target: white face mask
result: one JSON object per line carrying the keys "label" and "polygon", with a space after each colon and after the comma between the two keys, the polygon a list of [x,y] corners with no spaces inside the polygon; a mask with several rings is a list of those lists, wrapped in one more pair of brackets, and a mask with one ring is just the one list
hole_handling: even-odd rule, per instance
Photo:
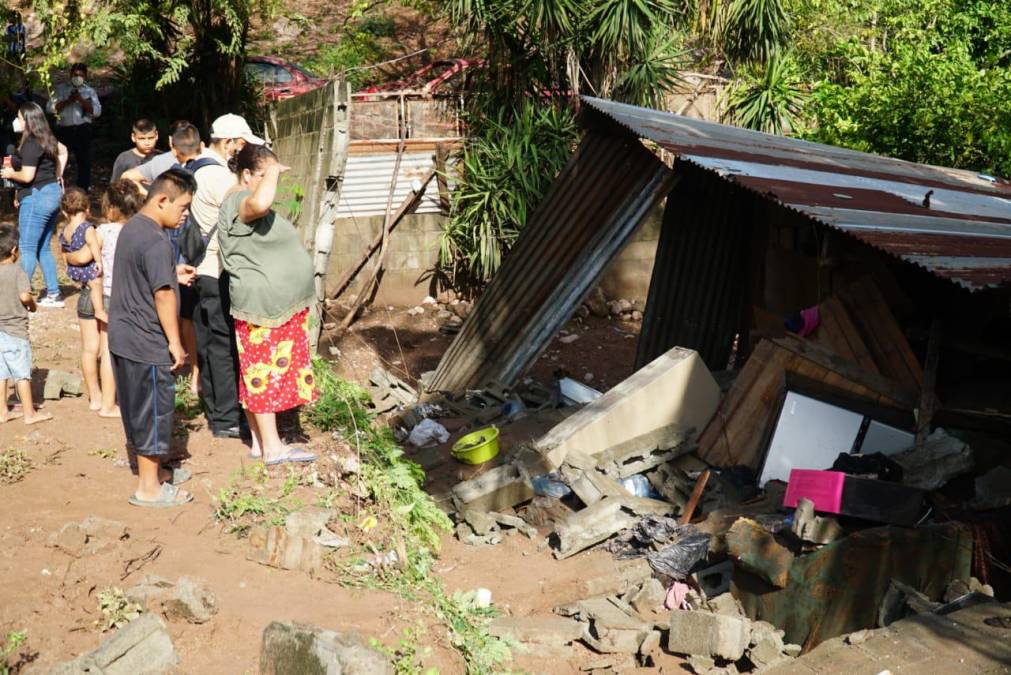
{"label": "white face mask", "polygon": [[23,122],[19,117],[15,117],[12,122],[12,128],[15,133],[19,133],[23,132],[24,128]]}
{"label": "white face mask", "polygon": [[81,87],[84,83],[84,78],[78,75],[71,78],[71,84],[75,87]]}

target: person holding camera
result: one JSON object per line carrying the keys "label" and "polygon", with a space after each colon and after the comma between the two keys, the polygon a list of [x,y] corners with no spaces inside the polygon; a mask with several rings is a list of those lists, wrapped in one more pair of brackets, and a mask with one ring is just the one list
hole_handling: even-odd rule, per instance
{"label": "person holding camera", "polygon": [[89,191],[91,179],[91,148],[93,133],[93,121],[101,115],[101,105],[96,91],[85,83],[87,75],[87,66],[83,62],[72,65],[70,82],[58,84],[55,88],[55,93],[49,104],[49,111],[57,116],[57,137],[74,156],[77,164],[77,185],[85,191]]}

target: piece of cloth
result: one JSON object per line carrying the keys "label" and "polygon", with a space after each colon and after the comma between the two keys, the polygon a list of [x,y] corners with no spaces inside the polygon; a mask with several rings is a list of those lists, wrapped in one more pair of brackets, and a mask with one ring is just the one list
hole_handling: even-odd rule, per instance
{"label": "piece of cloth", "polygon": [[820,323],[819,308],[816,306],[800,310],[800,316],[802,321],[802,325],[799,331],[797,332],[800,337],[806,337],[815,331]]}
{"label": "piece of cloth", "polygon": [[[219,220],[219,212],[228,192],[237,182],[235,175],[227,168],[228,160],[212,149],[206,149],[197,159],[213,159],[220,165],[209,165],[200,169],[194,174],[197,184],[197,190],[194,195],[189,212],[199,225],[202,234],[207,237]],[[218,237],[209,237],[204,258],[196,269],[199,276],[220,277],[219,246]]]}
{"label": "piece of cloth", "polygon": [[16,381],[31,380],[32,352],[29,340],[13,336],[0,330],[0,379]]}
{"label": "piece of cloth", "polygon": [[18,198],[22,203],[34,190],[38,190],[48,185],[57,183],[56,159],[46,154],[38,141],[33,138],[28,138],[17,152],[22,168],[29,167],[35,167],[36,171],[32,181],[26,183],[15,181],[18,186]]}
{"label": "piece of cloth", "polygon": [[77,125],[65,126],[56,126],[56,136],[67,148],[69,153],[75,157],[77,171],[76,185],[86,191],[90,189],[91,179],[93,127],[91,123],[82,123]]}
{"label": "piece of cloth", "polygon": [[[103,294],[107,296],[111,295],[112,283],[114,267],[114,257],[119,235],[122,230],[123,224],[112,222],[99,225],[97,233],[101,241],[101,254],[103,273]],[[108,310],[108,303],[106,307]]]}
{"label": "piece of cloth", "polygon": [[[83,84],[79,87],[75,87],[68,81],[55,86],[54,95],[50,100],[47,107],[50,114],[57,115],[57,128],[64,128],[75,127],[91,123],[102,114],[102,106],[96,91],[87,84]],[[56,110],[56,104],[69,98],[76,88],[81,99],[90,102],[92,109],[91,114],[85,114],[83,107],[79,101],[66,106],[58,114]]]}
{"label": "piece of cloth", "polygon": [[14,264],[0,264],[0,331],[19,339],[29,340],[29,313],[20,300],[21,293],[31,293],[31,285],[27,275],[20,265]]}
{"label": "piece of cloth", "polygon": [[[88,230],[94,226],[89,221],[84,221],[75,228],[68,242],[65,231],[60,238],[61,249],[65,254],[79,251],[86,246],[86,237]],[[98,277],[98,267],[95,261],[82,265],[67,264],[67,273],[70,279],[81,284],[85,284]]]}
{"label": "piece of cloth", "polygon": [[59,214],[59,208],[62,190],[58,183],[50,183],[20,200],[18,213],[20,262],[22,267],[31,281],[37,264],[41,266],[48,294],[55,297],[60,295],[56,263],[51,246],[51,241]]}
{"label": "piece of cloth", "polygon": [[178,160],[172,151],[168,151],[160,154],[153,155],[150,160],[136,167],[145,182],[149,183],[154,181],[160,175],[178,164]]}
{"label": "piece of cloth", "polygon": [[309,313],[307,308],[298,313],[280,327],[267,327],[259,326],[237,319],[235,325],[240,370],[239,397],[244,407],[254,414],[277,413],[315,401],[318,395],[312,370],[308,333]]}
{"label": "piece of cloth", "polygon": [[156,152],[143,156],[138,155],[133,148],[120,153],[115,160],[112,171],[110,182],[114,182],[120,179],[125,171],[136,168],[152,160],[156,156]]}
{"label": "piece of cloth", "polygon": [[201,276],[196,278],[197,304],[193,317],[198,347],[197,354],[201,385],[201,397],[205,405],[208,425],[212,431],[223,431],[241,424],[243,417],[239,404],[238,373],[238,358],[236,350],[234,326],[229,311],[228,274],[223,274],[220,278]]}
{"label": "piece of cloth", "polygon": [[681,609],[688,610],[690,609],[686,601],[687,594],[690,589],[688,585],[679,581],[674,581],[666,594],[664,606],[669,610]]}
{"label": "piece of cloth", "polygon": [[115,274],[112,287],[108,331],[110,351],[114,354],[137,362],[155,365],[171,365],[173,361],[168,349],[168,339],[163,330],[156,311],[154,293],[160,289],[171,288],[178,299],[178,285],[171,244],[165,232],[155,221],[141,214],[137,214],[124,224],[117,241],[114,260]]}
{"label": "piece of cloth", "polygon": [[231,277],[232,317],[260,326],[277,327],[287,323],[291,317],[315,303],[315,287],[312,261],[292,223],[272,210],[266,216],[248,224],[242,222],[238,214],[240,201],[250,194],[246,189],[229,194],[222,205],[218,231],[223,267]]}
{"label": "piece of cloth", "polygon": [[90,287],[83,286],[79,295],[77,307],[77,315],[79,319],[90,320],[96,319],[93,300]]}
{"label": "piece of cloth", "polygon": [[175,380],[170,367],[137,362],[113,353],[112,361],[117,394],[131,467],[136,465],[135,455],[165,457],[171,456],[175,389]]}
{"label": "piece of cloth", "polygon": [[25,51],[27,31],[25,24],[21,23],[15,24],[11,23],[6,28],[6,38],[8,55],[17,59],[21,58]]}

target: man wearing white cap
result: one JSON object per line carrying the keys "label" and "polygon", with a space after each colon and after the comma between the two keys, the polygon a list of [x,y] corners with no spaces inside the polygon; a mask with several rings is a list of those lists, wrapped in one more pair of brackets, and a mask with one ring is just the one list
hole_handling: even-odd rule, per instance
{"label": "man wearing white cap", "polygon": [[202,398],[206,406],[209,427],[215,437],[234,438],[240,437],[240,426],[244,421],[238,402],[238,373],[234,330],[229,312],[228,279],[220,270],[217,225],[220,206],[229,190],[237,181],[227,164],[247,143],[263,145],[264,140],[254,135],[243,117],[233,114],[225,114],[215,120],[211,128],[211,145],[193,162],[198,168],[193,171],[198,187],[189,210],[206,241],[206,249],[200,261],[189,261],[197,267],[196,287],[198,298],[193,318],[196,330]]}

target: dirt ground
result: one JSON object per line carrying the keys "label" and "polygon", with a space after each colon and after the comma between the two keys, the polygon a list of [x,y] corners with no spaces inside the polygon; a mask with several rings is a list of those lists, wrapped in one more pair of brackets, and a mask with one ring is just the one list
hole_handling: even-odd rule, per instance
{"label": "dirt ground", "polygon": [[[306,575],[265,567],[246,559],[246,541],[226,533],[212,520],[213,497],[241,467],[250,465],[241,441],[214,439],[199,418],[192,424],[186,441],[195,502],[182,509],[163,511],[138,509],[126,503],[135,481],[123,464],[122,431],[118,420],[101,419],[89,411],[85,397],[45,402],[55,420],[30,428],[17,419],[0,426],[0,448],[24,449],[36,467],[23,481],[0,488],[0,633],[26,629],[36,666],[46,667],[93,649],[105,637],[96,626],[98,590],[111,586],[127,588],[149,573],[173,579],[185,575],[205,580],[217,597],[218,614],[207,624],[169,623],[169,631],[181,658],[180,672],[222,673],[257,672],[261,631],[272,620],[298,620],[337,630],[351,629],[394,646],[407,626],[428,625],[434,652],[427,662],[446,673],[462,671],[462,663],[435,620],[391,593],[347,589]],[[491,589],[495,606],[508,615],[548,614],[554,606],[575,600],[575,584],[609,559],[607,554],[592,552],[559,563],[535,540],[512,536],[495,548],[472,548],[447,535],[437,569],[450,590]],[[371,310],[343,339],[332,343],[341,353],[335,365],[342,376],[360,381],[379,363],[415,376],[433,367],[451,338],[437,332],[432,316],[410,317],[403,308]],[[631,371],[636,326],[595,320],[568,327],[581,337],[571,344],[553,343],[532,372],[539,378],[576,363],[596,363],[594,385],[607,388]],[[31,330],[36,368],[78,372],[79,337],[74,310],[77,295],[68,295],[66,309],[41,311],[32,317]],[[126,523],[131,537],[102,552],[75,558],[47,545],[47,538],[68,522],[78,522],[92,514]],[[570,672],[599,656],[574,645],[571,661],[518,655],[511,667],[530,672]],[[419,454],[418,460],[435,470],[442,490],[464,474],[438,449]],[[320,352],[327,353],[332,340],[323,339]]]}

